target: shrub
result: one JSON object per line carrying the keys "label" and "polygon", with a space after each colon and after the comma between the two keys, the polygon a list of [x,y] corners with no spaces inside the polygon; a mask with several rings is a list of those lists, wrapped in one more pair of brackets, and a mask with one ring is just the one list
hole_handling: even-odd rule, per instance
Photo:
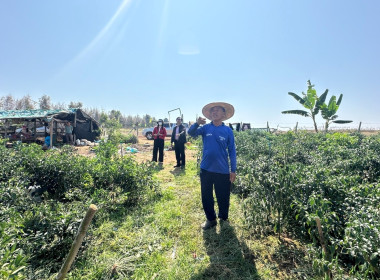
{"label": "shrub", "polygon": [[107,139],[115,144],[121,143],[130,144],[134,144],[138,143],[138,138],[136,135],[132,134],[125,135],[120,133],[121,132],[116,132],[110,135],[109,134],[109,139]]}
{"label": "shrub", "polygon": [[136,135],[132,134],[127,134],[129,135],[125,136],[124,141],[124,143],[128,144],[126,143],[134,144],[138,143],[138,139]]}
{"label": "shrub", "polygon": [[340,260],[345,264],[344,269],[354,274],[359,272],[375,279],[379,276],[380,246],[380,224],[378,220],[378,210],[380,205],[378,187],[380,177],[380,136],[365,137],[359,134],[332,133],[334,134],[290,133],[278,135],[248,131],[236,134],[238,174],[235,188],[244,199],[244,208],[247,224],[257,233],[265,234],[269,232],[276,232],[280,235],[283,231],[311,240],[315,245],[320,246],[320,238],[316,225],[316,217],[321,220],[322,228],[329,256],[323,256],[320,250],[315,250],[316,257],[324,259],[320,262],[314,262],[320,267],[316,270],[326,272],[326,262],[336,268]]}
{"label": "shrub", "polygon": [[[113,142],[101,143],[96,150],[96,157],[90,158],[76,155],[71,146],[65,146],[61,149],[42,151],[40,145],[21,145],[13,149],[8,149],[0,145],[0,239],[1,245],[0,250],[0,270],[2,274],[22,279],[46,279],[58,271],[68,251],[88,205],[95,203],[99,209],[92,223],[96,226],[120,213],[125,213],[124,209],[129,207],[136,206],[145,201],[151,190],[156,190],[157,184],[152,178],[153,168],[148,164],[137,164],[132,158],[119,156]],[[30,185],[40,185],[42,200],[39,204],[26,191]],[[79,254],[79,258],[83,255],[91,239],[90,235],[84,242]]]}

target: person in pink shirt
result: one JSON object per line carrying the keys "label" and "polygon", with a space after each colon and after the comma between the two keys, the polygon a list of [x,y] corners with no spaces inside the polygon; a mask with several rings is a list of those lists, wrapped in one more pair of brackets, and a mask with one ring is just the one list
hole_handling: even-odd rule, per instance
{"label": "person in pink shirt", "polygon": [[153,130],[154,145],[153,150],[153,156],[152,161],[158,162],[157,161],[157,155],[159,152],[159,156],[158,159],[159,163],[163,163],[164,142],[164,140],[167,134],[165,127],[163,125],[163,121],[164,120],[160,119],[157,121],[157,125]]}

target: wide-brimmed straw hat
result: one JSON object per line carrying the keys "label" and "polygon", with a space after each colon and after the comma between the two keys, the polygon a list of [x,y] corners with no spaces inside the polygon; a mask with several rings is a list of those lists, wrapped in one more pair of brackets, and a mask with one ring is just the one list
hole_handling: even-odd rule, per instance
{"label": "wide-brimmed straw hat", "polygon": [[225,112],[225,118],[222,119],[222,121],[226,120],[230,118],[234,115],[234,107],[230,104],[223,102],[214,102],[208,104],[203,107],[202,112],[205,117],[210,120],[212,120],[210,112],[213,107],[217,107],[218,106],[224,108]]}

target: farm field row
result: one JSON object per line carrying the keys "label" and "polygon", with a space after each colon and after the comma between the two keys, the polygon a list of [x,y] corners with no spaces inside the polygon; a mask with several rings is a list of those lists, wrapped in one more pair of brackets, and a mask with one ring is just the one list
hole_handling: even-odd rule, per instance
{"label": "farm field row", "polygon": [[[21,145],[9,150],[1,146],[0,209],[1,272],[5,279],[54,279],[70,246],[85,210],[93,202],[99,208],[68,279],[323,279],[330,276],[336,279],[374,279],[378,278],[380,241],[379,216],[380,137],[340,133],[319,134],[311,133],[288,133],[277,135],[249,131],[235,134],[238,158],[238,178],[232,189],[230,224],[219,225],[213,230],[202,232],[199,225],[205,220],[201,206],[196,147],[200,142],[193,143],[187,151],[188,163],[185,170],[174,169],[174,153],[168,150],[162,167],[150,162],[151,147],[140,141],[141,153],[120,156],[120,144],[109,142],[101,144],[94,157],[83,157],[70,147],[44,152],[36,145]],[[41,196],[41,201],[24,193],[29,185],[39,185],[49,191]],[[319,233],[317,219],[321,224]]]}

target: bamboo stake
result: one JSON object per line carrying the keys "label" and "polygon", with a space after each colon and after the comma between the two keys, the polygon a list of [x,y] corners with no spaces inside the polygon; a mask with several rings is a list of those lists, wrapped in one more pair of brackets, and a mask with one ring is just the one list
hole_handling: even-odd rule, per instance
{"label": "bamboo stake", "polygon": [[120,143],[120,151],[122,158],[124,156],[123,149],[123,145],[124,144]]}
{"label": "bamboo stake", "polygon": [[94,216],[97,209],[96,205],[92,204],[91,204],[84,218],[81,223],[76,237],[74,242],[73,243],[64,263],[62,266],[60,271],[56,279],[58,280],[62,280],[64,279],[72,264],[77,254],[87,230]]}
{"label": "bamboo stake", "polygon": [[[326,248],[325,241],[323,235],[322,227],[321,226],[321,222],[319,217],[317,217],[316,220],[318,231],[322,248],[325,254],[325,258],[328,258],[328,252]],[[333,279],[332,274],[330,269],[328,269],[328,275],[330,280]]]}
{"label": "bamboo stake", "polygon": [[321,244],[324,251],[327,256],[327,250],[325,246],[325,243],[322,230],[321,225],[321,223],[319,217],[317,217],[316,220],[318,231],[320,239]]}

